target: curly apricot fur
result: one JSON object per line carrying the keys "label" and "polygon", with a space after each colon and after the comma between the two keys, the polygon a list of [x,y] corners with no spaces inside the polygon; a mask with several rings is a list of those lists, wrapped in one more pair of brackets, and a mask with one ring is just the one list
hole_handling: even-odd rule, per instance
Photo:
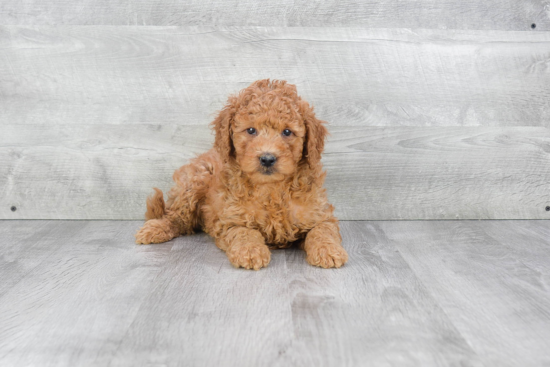
{"label": "curly apricot fur", "polygon": [[[270,248],[285,248],[300,240],[309,264],[326,268],[341,267],[349,258],[341,243],[338,221],[333,214],[334,208],[328,201],[323,185],[326,173],[322,170],[321,157],[327,132],[324,122],[316,118],[312,107],[298,96],[295,86],[284,81],[271,81],[267,79],[257,81],[236,95],[230,97],[227,104],[211,124],[215,134],[214,148],[176,170],[173,176],[175,186],[170,190],[166,204],[160,190],[155,188],[155,192],[147,201],[146,224],[136,233],[136,243],[144,244],[165,242],[175,237],[202,229],[214,238],[218,247],[226,252],[229,260],[234,266],[257,270],[268,265],[270,260]],[[267,153],[276,157],[275,165],[269,167],[262,165],[259,157]]]}

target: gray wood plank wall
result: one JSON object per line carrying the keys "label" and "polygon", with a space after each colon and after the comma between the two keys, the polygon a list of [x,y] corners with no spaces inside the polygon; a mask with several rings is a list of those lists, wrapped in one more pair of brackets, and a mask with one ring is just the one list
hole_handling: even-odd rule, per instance
{"label": "gray wood plank wall", "polygon": [[265,78],[286,79],[297,85],[300,93],[315,106],[320,116],[334,125],[375,126],[550,126],[550,76],[547,65],[550,46],[550,32],[453,31],[389,29],[232,27],[228,28],[196,27],[114,27],[110,26],[20,27],[0,27],[2,55],[1,94],[2,121],[6,123],[59,124],[150,123],[207,124],[229,95],[249,85],[252,81]]}
{"label": "gray wood plank wall", "polygon": [[[548,186],[540,183],[549,182],[550,131],[543,127],[373,127],[339,126],[331,128],[331,136],[323,161],[328,172],[327,187],[339,218],[348,220],[357,218],[396,219],[428,218],[433,219],[543,218],[549,215],[544,209],[550,201]],[[124,219],[142,219],[144,210],[144,199],[155,185],[166,192],[171,185],[172,169],[211,146],[213,137],[206,126],[136,124],[132,125],[98,124],[94,125],[8,125],[3,127],[4,134],[2,151],[8,159],[0,160],[0,174],[8,179],[0,194],[4,209],[1,218]],[[17,212],[7,210],[16,205]]]}
{"label": "gray wood plank wall", "polygon": [[328,172],[327,187],[340,219],[550,219],[550,163],[550,1],[460,1],[432,1],[319,3],[285,2],[275,8],[256,1],[203,3],[149,2],[87,2],[77,5],[66,1],[28,2],[3,1],[0,7],[0,219],[139,219],[143,216],[145,198],[154,186],[169,189],[172,172],[194,155],[209,148],[212,138],[207,126],[229,95],[262,78],[285,79],[297,85],[301,95],[315,106],[318,116],[330,123],[331,134],[324,160]]}
{"label": "gray wood plank wall", "polygon": [[540,30],[550,30],[550,0],[405,0],[395,1],[365,0],[361,1],[347,0],[283,0],[275,2],[256,0],[216,0],[212,1],[194,0],[187,1],[177,0],[98,0],[71,1],[67,0],[5,0],[0,3],[0,24],[11,25],[138,25],[142,26],[161,25],[265,26],[309,27],[423,28],[491,30],[529,30],[533,23]]}

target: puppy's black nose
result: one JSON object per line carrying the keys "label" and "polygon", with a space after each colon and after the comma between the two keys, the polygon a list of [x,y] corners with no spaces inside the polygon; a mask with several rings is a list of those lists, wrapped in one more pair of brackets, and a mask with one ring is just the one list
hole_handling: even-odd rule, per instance
{"label": "puppy's black nose", "polygon": [[268,153],[266,153],[259,157],[261,165],[265,167],[269,167],[273,166],[276,161],[277,158],[273,155]]}

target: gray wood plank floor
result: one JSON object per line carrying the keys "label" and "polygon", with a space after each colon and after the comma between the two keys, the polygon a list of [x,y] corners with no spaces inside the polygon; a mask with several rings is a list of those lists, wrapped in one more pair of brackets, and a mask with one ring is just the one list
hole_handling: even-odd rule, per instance
{"label": "gray wood plank floor", "polygon": [[370,221],[342,222],[342,236],[351,261],[342,268],[334,270],[317,269],[306,264],[303,253],[299,249],[274,250],[270,266],[257,272],[232,268],[223,254],[205,234],[181,237],[163,245],[134,246],[133,233],[142,223],[135,221],[0,221],[0,365],[5,366],[242,366],[262,365],[277,366],[374,366],[407,365],[437,366],[456,365],[533,366],[550,364],[550,221]]}

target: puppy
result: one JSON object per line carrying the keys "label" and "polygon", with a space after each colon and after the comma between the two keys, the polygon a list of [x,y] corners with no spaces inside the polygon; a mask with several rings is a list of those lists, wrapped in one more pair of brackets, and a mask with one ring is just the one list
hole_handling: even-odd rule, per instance
{"label": "puppy", "polygon": [[236,95],[231,97],[211,125],[215,133],[214,148],[192,160],[189,164],[181,167],[172,175],[176,185],[170,190],[166,204],[160,190],[155,187],[155,193],[147,199],[146,223],[135,235],[137,244],[163,243],[180,235],[189,234],[200,229],[212,236],[220,249],[226,252],[229,260],[234,266],[257,270],[268,265],[270,261],[270,248],[284,248],[296,243],[305,251],[308,264],[325,268],[340,267],[348,260],[348,255],[342,246],[338,220],[333,215],[334,208],[328,201],[323,185],[325,177],[320,160],[327,132],[324,121],[318,120],[309,104],[298,96],[295,86],[284,81],[272,81],[268,79],[257,81]]}

